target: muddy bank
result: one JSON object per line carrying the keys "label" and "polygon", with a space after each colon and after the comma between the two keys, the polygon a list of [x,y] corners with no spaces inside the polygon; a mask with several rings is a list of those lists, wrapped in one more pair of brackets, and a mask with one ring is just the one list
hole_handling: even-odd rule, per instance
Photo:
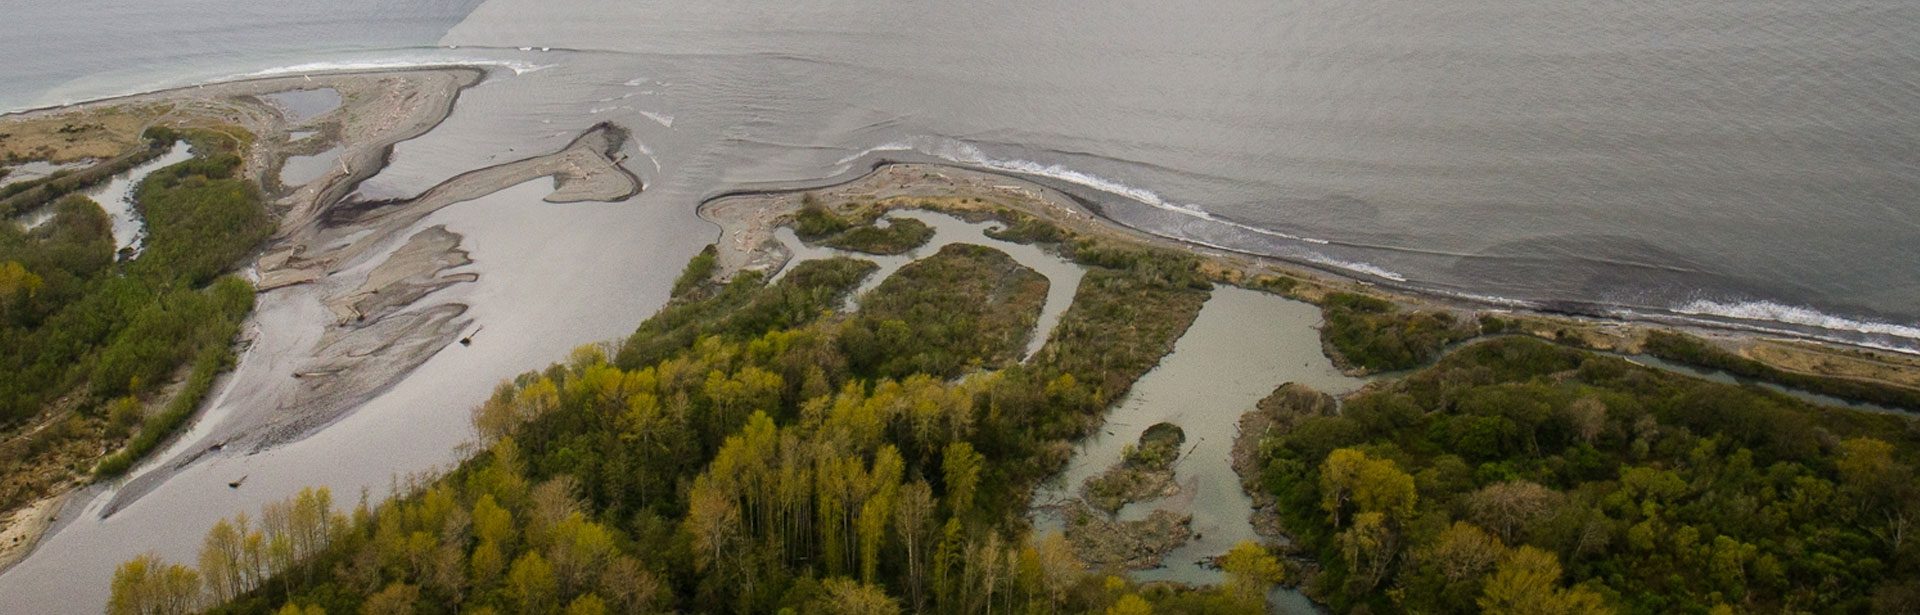
{"label": "muddy bank", "polygon": [[1261,445],[1264,440],[1286,432],[1307,418],[1318,416],[1332,416],[1338,414],[1338,402],[1334,397],[1303,384],[1290,382],[1279,387],[1240,417],[1232,449],[1232,468],[1241,481],[1242,489],[1252,502],[1251,524],[1256,534],[1269,544],[1291,544],[1291,538],[1285,532],[1279,518],[1277,498],[1262,484],[1263,473]]}
{"label": "muddy bank", "polygon": [[1165,510],[1156,510],[1137,520],[1122,520],[1092,509],[1076,499],[1060,507],[1057,512],[1064,517],[1064,536],[1077,557],[1094,570],[1142,570],[1160,567],[1166,555],[1187,543],[1193,535],[1191,515]]}
{"label": "muddy bank", "polygon": [[[10,136],[0,140],[0,157],[60,162],[88,158],[110,158],[139,145],[141,132],[153,126],[223,130],[233,126],[248,133],[234,137],[247,140],[246,172],[263,186],[277,185],[268,180],[284,158],[335,143],[346,146],[341,156],[350,175],[377,171],[392,144],[424,134],[446,117],[460,91],[480,82],[486,73],[476,68],[434,68],[379,71],[324,73],[221,82],[111,98],[72,105],[0,115],[0,132]],[[331,90],[339,103],[319,108],[303,105],[294,109],[274,98]],[[313,194],[284,194],[274,202],[293,213],[311,209],[324,200]],[[342,178],[348,185],[359,180]]]}
{"label": "muddy bank", "polygon": [[[354,201],[353,188],[383,168],[397,143],[426,134],[449,115],[459,94],[485,77],[478,69],[452,68],[267,78],[177,89],[0,117],[0,132],[84,127],[93,141],[115,146],[154,125],[230,132],[245,143],[245,172],[267,191],[279,228],[252,269],[262,297],[242,336],[242,364],[222,387],[225,401],[253,409],[206,419],[190,451],[184,440],[155,455],[156,466],[124,483],[101,513],[111,514],[210,452],[257,452],[311,433],[400,380],[429,357],[471,331],[465,304],[426,300],[437,291],[475,279],[477,272],[458,271],[471,263],[458,235],[441,226],[416,230],[417,223],[440,209],[542,178],[553,180],[547,202],[622,201],[640,192],[640,179],[620,166],[626,131],[605,123],[586,131],[560,151],[466,172],[407,200]],[[297,186],[279,186],[279,168],[289,158],[317,151],[329,152],[331,166]]]}
{"label": "muddy bank", "polygon": [[1174,496],[1180,493],[1180,486],[1174,479],[1174,465],[1178,461],[1185,438],[1184,432],[1177,426],[1170,423],[1157,423],[1142,433],[1137,444],[1124,449],[1121,460],[1102,473],[1083,482],[1081,488],[1082,498],[1093,507],[1109,514],[1117,514],[1123,506],[1137,502]]}
{"label": "muddy bank", "polygon": [[255,322],[271,322],[280,335],[264,353],[269,369],[237,372],[231,390],[241,397],[219,403],[241,403],[256,410],[222,416],[189,450],[175,451],[176,457],[126,483],[102,512],[109,515],[151,491],[181,469],[210,453],[256,453],[308,436],[397,384],[438,352],[472,336],[479,327],[463,302],[433,299],[439,290],[476,280],[479,273],[461,270],[472,262],[461,247],[462,236],[438,225],[401,237],[439,209],[549,177],[553,183],[543,200],[552,203],[625,200],[641,191],[640,181],[616,162],[627,137],[622,129],[605,124],[591,128],[560,151],[463,173],[411,199],[370,202],[351,201],[327,206],[298,229],[285,229],[257,266],[260,287],[273,299],[262,303]]}
{"label": "muddy bank", "polygon": [[[143,131],[156,126],[226,135],[239,143],[244,175],[259,183],[268,197],[267,212],[281,221],[283,232],[301,213],[322,209],[322,190],[276,191],[269,179],[283,159],[309,148],[335,148],[359,161],[360,168],[339,165],[329,177],[337,183],[352,175],[370,175],[392,145],[431,130],[452,108],[455,97],[465,88],[479,82],[485,73],[476,69],[452,68],[326,74],[246,80],[175,89],[0,116],[0,158],[62,160],[84,157],[94,160],[91,166],[111,164],[123,152],[144,146]],[[186,158],[186,148],[177,146],[173,153],[84,191],[100,200],[115,221],[115,238],[126,256],[137,255],[139,224],[127,195],[142,172]],[[29,553],[46,524],[29,522],[33,511],[22,511],[7,520],[9,561]],[[60,464],[61,480],[41,481],[63,490],[87,481],[91,460]],[[291,108],[273,98],[323,90],[332,93],[334,104]],[[109,452],[119,439],[66,443],[91,449],[93,457]],[[141,401],[149,410],[167,405],[177,387],[169,387],[162,394]],[[258,337],[259,322],[250,320],[240,345],[247,347]],[[49,420],[59,419],[60,408],[48,408]],[[44,422],[36,420],[24,428],[31,430]]]}
{"label": "muddy bank", "polygon": [[36,501],[0,516],[0,570],[4,570],[25,557],[31,552],[40,537],[51,527],[70,494],[63,492]]}

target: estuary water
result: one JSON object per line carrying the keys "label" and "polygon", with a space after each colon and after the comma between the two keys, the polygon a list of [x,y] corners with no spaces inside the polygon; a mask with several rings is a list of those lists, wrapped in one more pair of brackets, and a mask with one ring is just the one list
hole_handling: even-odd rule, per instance
{"label": "estuary water", "polygon": [[1129,0],[1093,7],[1051,0],[927,3],[572,0],[439,0],[394,6],[369,0],[240,3],[220,0],[112,0],[83,11],[16,0],[0,30],[0,106],[27,106],[268,71],[451,62],[506,64],[522,78],[481,87],[517,88],[520,108],[488,118],[494,125],[442,129],[418,155],[451,156],[396,170],[368,187],[405,193],[455,166],[524,152],[580,125],[608,119],[639,126],[656,172],[686,207],[703,195],[752,184],[802,182],[859,169],[876,158],[928,159],[1030,174],[1081,193],[1122,223],[1219,247],[1270,254],[1382,284],[1569,311],[1729,323],[1912,350],[1920,344],[1920,104],[1920,4],[1901,0],[1686,0],[1589,3],[1470,0],[1446,3],[1231,0],[1198,6]]}
{"label": "estuary water", "polygon": [[[443,352],[389,392],[312,438],[264,454],[206,459],[108,519],[98,518],[99,493],[82,493],[35,555],[0,577],[0,612],[91,610],[103,603],[113,564],[146,550],[190,561],[205,526],[311,484],[333,485],[343,496],[455,460],[468,409],[500,378],[559,359],[570,346],[620,336],[664,301],[675,272],[715,231],[691,213],[700,199],[729,190],[805,184],[858,174],[879,159],[944,162],[1023,174],[1082,196],[1120,223],[1217,247],[1269,254],[1373,282],[1506,303],[1673,320],[1703,320],[1906,349],[1920,347],[1920,76],[1920,4],[1906,0],[1629,0],[1624,2],[1223,0],[1201,4],[1123,0],[1095,5],[1047,0],[953,2],[558,0],[101,0],[84,4],[0,0],[0,109],[18,109],[252,75],[464,62],[495,67],[436,130],[397,147],[391,166],[358,189],[366,197],[409,196],[469,169],[555,150],[592,123],[612,120],[634,131],[627,165],[647,182],[647,192],[625,204],[540,204],[540,185],[445,209],[430,220],[467,235],[479,282],[444,292],[473,304],[486,352]],[[268,293],[257,326],[312,311]],[[216,406],[208,415],[261,409]]]}

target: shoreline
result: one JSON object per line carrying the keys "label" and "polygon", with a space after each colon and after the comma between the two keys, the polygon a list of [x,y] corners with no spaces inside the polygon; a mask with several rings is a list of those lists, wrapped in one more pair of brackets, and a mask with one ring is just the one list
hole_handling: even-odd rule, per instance
{"label": "shoreline", "polygon": [[800,195],[818,193],[829,198],[873,202],[885,209],[924,207],[992,215],[992,209],[1002,207],[1055,224],[1068,232],[1190,253],[1202,258],[1216,282],[1243,285],[1262,276],[1281,276],[1298,282],[1286,295],[1318,305],[1329,292],[1349,292],[1386,299],[1404,308],[1445,312],[1462,318],[1490,314],[1518,322],[1520,333],[1590,349],[1638,354],[1646,338],[1654,331],[1676,331],[1697,336],[1725,350],[1790,372],[1865,382],[1905,389],[1920,389],[1920,357],[1895,350],[1800,333],[1705,320],[1676,322],[1683,315],[1634,317],[1550,306],[1512,305],[1367,280],[1324,266],[1181,240],[1119,223],[1106,215],[1097,202],[1023,175],[946,163],[923,163],[880,159],[866,170],[809,184],[791,183],[719,192],[703,200],[698,207],[700,217],[721,227],[718,277],[724,279],[746,268],[778,271],[786,259],[777,242],[767,244],[777,220],[797,210]]}
{"label": "shoreline", "polygon": [[[261,206],[276,223],[275,235],[235,267],[258,270],[269,255],[314,222],[321,213],[345,199],[353,187],[384,169],[395,144],[431,131],[449,117],[461,93],[484,80],[488,73],[480,67],[454,66],[265,76],[128,94],[74,104],[0,114],[0,126],[28,126],[114,115],[128,119],[115,129],[88,133],[87,142],[111,143],[152,126],[209,129],[234,138],[243,161],[242,173],[262,190]],[[67,488],[45,493],[10,513],[0,533],[0,575],[27,557],[54,528],[53,518],[68,504],[86,503],[73,497],[98,484],[89,474]],[[159,448],[138,462],[144,471],[116,482],[115,497],[138,491],[148,476],[197,459],[201,455],[179,449],[192,428],[184,428],[168,435]],[[276,175],[287,158],[324,145],[341,149],[340,161],[326,173],[300,186],[281,186]],[[264,97],[275,93],[326,89],[340,94],[340,103],[311,117],[296,117]],[[235,386],[237,370],[220,375],[215,394],[194,409],[189,425],[207,421],[209,411]],[[239,344],[250,345],[256,338],[261,314],[249,315]],[[274,290],[256,280],[256,296]],[[313,132],[313,138],[291,139],[294,132]]]}
{"label": "shoreline", "polygon": [[350,67],[315,71],[266,74],[235,75],[192,84],[159,88],[76,101],[55,105],[48,105],[0,111],[0,122],[37,114],[60,112],[93,106],[124,104],[145,97],[175,94],[190,90],[218,87],[223,88],[268,81],[326,79],[345,77],[369,77],[393,74],[470,71],[484,74],[490,72],[490,66],[484,64],[451,62],[442,64],[430,63],[415,66],[399,66],[359,69]]}
{"label": "shoreline", "polygon": [[[506,188],[488,174],[557,178],[550,202],[626,200],[643,188],[616,154],[625,135],[594,135],[598,124],[560,150],[512,162],[469,170],[411,197],[380,202],[348,200],[358,185],[387,168],[396,144],[432,131],[451,115],[462,92],[485,79],[490,70],[481,66],[450,65],[249,77],[0,114],[0,123],[126,105],[163,104],[172,96],[188,103],[291,89],[313,89],[353,81],[376,85],[383,77],[416,75],[458,83],[448,96],[395,111],[386,100],[349,102],[323,116],[341,124],[324,138],[343,148],[336,168],[302,186],[273,191],[268,177],[279,170],[291,146],[283,137],[291,122],[280,122],[277,140],[261,133],[249,148],[247,171],[266,191],[265,207],[276,217],[277,231],[247,262],[259,269],[258,294],[324,281],[353,264],[379,259],[398,268],[393,284],[358,285],[344,278],[336,322],[319,325],[337,327],[366,313],[399,309],[363,310],[356,303],[383,290],[428,293],[461,281],[440,275],[459,266],[435,260],[460,251],[458,234],[398,239],[408,225],[392,223]],[[1597,350],[1632,351],[1654,330],[1688,331],[1747,356],[1765,348],[1765,364],[1802,366],[1795,372],[1853,379],[1860,377],[1818,371],[1823,353],[1876,363],[1920,383],[1920,361],[1896,350],[1716,322],[1678,323],[1584,311],[1532,305],[1520,306],[1417,289],[1395,282],[1376,282],[1333,267],[1183,240],[1117,222],[1095,201],[1036,177],[965,166],[880,159],[864,172],[849,171],[817,184],[722,191],[698,201],[697,216],[720,227],[721,271],[726,275],[762,267],[778,272],[792,255],[765,247],[786,207],[811,192],[868,192],[888,208],[912,208],[931,201],[989,217],[996,206],[1031,215],[1076,233],[1195,254],[1216,282],[1241,286],[1268,275],[1299,282],[1285,296],[1318,304],[1331,292],[1350,292],[1385,298],[1405,307],[1468,315],[1495,314],[1523,322],[1523,334]],[[0,575],[32,553],[60,510],[88,488],[84,485],[38,499],[13,513],[0,537],[22,544],[0,543]],[[158,462],[190,464],[209,451],[175,450],[187,433],[182,430],[143,462],[147,471],[117,487],[109,512],[127,495],[140,496],[139,478],[166,478]],[[319,237],[344,240],[362,230],[404,245],[379,246],[355,238],[343,249],[327,248],[310,255],[303,244],[326,245]],[[433,330],[424,338],[444,342],[467,327],[456,313],[420,327]],[[345,109],[363,103],[384,125],[350,132]],[[595,169],[568,186],[563,169],[579,163]],[[237,371],[227,373],[217,389],[222,397],[237,385]],[[191,421],[199,423],[220,397],[202,403]],[[270,425],[249,435],[269,439],[285,435]],[[331,422],[299,426],[307,436]],[[1915,386],[1882,377],[1879,383],[1908,388]],[[296,291],[326,299],[328,289]],[[768,225],[765,237],[754,234],[756,225]],[[217,423],[208,428],[223,432],[231,425]],[[379,316],[354,329],[380,324]],[[392,253],[415,246],[419,254]],[[202,439],[226,445],[225,437]],[[258,311],[246,324],[257,326]]]}
{"label": "shoreline", "polygon": [[0,529],[0,574],[4,572],[37,550],[40,540],[56,522],[67,501],[76,493],[86,488],[81,486],[44,497],[12,511],[6,515],[6,525]]}
{"label": "shoreline", "polygon": [[[1388,298],[1402,304],[1491,313],[1510,313],[1595,322],[1656,326],[1702,334],[1735,334],[1755,337],[1757,341],[1817,344],[1920,361],[1920,348],[1875,343],[1848,337],[1849,333],[1871,337],[1875,332],[1827,327],[1784,320],[1727,316],[1706,312],[1690,312],[1671,306],[1614,304],[1560,299],[1517,299],[1422,287],[1415,281],[1380,276],[1327,263],[1273,255],[1177,237],[1134,226],[1110,217],[1101,202],[1082,193],[1101,191],[1044,176],[969,165],[948,160],[912,161],[881,156],[873,159],[864,171],[850,170],[811,182],[799,180],[767,182],[759,186],[719,191],[702,198],[701,207],[718,200],[831,190],[866,181],[879,170],[893,166],[926,167],[989,175],[1038,187],[1079,207],[1113,231],[1145,243],[1209,257],[1250,259],[1307,281],[1348,283],[1358,289],[1350,291]],[[1870,326],[1904,327],[1893,323],[1865,321],[1765,299],[1725,302],[1729,305],[1763,305],[1810,312],[1825,317]],[[1920,389],[1918,380],[1905,386]]]}

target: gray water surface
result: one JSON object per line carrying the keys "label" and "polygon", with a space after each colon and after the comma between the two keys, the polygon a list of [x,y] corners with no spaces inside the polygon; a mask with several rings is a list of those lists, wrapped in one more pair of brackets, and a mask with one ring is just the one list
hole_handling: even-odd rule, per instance
{"label": "gray water surface", "polygon": [[[1037,175],[1100,202],[1110,217],[1160,234],[1279,256],[1378,282],[1469,297],[1606,314],[1666,316],[1913,349],[1920,333],[1920,113],[1920,4],[1899,0],[1801,0],[1562,3],[1486,0],[1440,4],[1227,0],[1198,7],[1132,0],[1095,7],[1045,0],[926,3],[568,0],[437,0],[395,8],[368,0],[254,3],[239,9],[214,0],[109,1],[75,12],[58,3],[19,3],[0,27],[0,102],[15,108],[231,75],[438,62],[511,65],[519,77],[480,86],[516,90],[517,110],[428,139],[416,152],[472,165],[546,145],[600,119],[636,125],[656,173],[684,204],[729,187],[830,177],[880,156],[940,160]],[[402,160],[366,194],[381,197],[439,181]]]}
{"label": "gray water surface", "polygon": [[[446,293],[474,301],[487,352],[443,353],[379,399],[311,439],[261,455],[204,460],[113,517],[76,519],[0,580],[0,612],[95,610],[114,564],[148,548],[187,561],[211,521],[320,483],[348,492],[452,461],[468,408],[500,377],[560,358],[570,345],[621,335],[662,302],[676,272],[714,230],[691,214],[701,199],[730,189],[809,182],[857,173],[879,158],[949,162],[1030,175],[1090,199],[1113,219],[1160,234],[1293,259],[1383,284],[1598,312],[1732,323],[1889,346],[1920,344],[1920,66],[1920,4],[1904,0],[1798,0],[1545,3],[1516,0],[1346,3],[1246,0],[1185,4],[1131,0],[1095,5],[1045,0],[959,2],[522,0],[302,0],[106,0],[86,4],[0,0],[0,108],[16,109],[257,73],[454,62],[498,66],[434,132],[396,147],[391,166],[359,189],[365,197],[410,196],[462,171],[557,149],[594,122],[614,121],[634,131],[628,166],[647,182],[647,193],[621,205],[552,206],[529,187],[435,214],[471,239],[480,282]],[[304,313],[262,296],[263,325]],[[223,486],[237,472],[254,474],[239,492]]]}
{"label": "gray water surface", "polygon": [[317,179],[333,169],[342,151],[340,147],[334,147],[313,155],[290,156],[284,161],[279,178],[282,185],[291,187],[303,185]]}
{"label": "gray water surface", "polygon": [[135,200],[135,192],[142,181],[155,170],[191,159],[192,153],[186,141],[178,141],[164,154],[114,176],[106,183],[82,192],[99,204],[109,216],[116,249],[124,252],[128,259],[139,254],[145,234],[144,219]]}
{"label": "gray water surface", "polygon": [[[1183,487],[1180,495],[1130,504],[1119,511],[1121,519],[1139,519],[1159,508],[1192,515],[1196,538],[1165,556],[1162,567],[1132,573],[1137,579],[1206,583],[1221,583],[1222,573],[1199,562],[1223,554],[1241,541],[1259,540],[1250,523],[1251,504],[1231,466],[1231,451],[1241,416],[1277,387],[1293,381],[1336,396],[1357,388],[1363,381],[1342,375],[1319,350],[1320,310],[1315,306],[1256,291],[1218,286],[1188,331],[1155,369],[1146,374],[1106,417],[1100,430],[1078,442],[1067,468],[1034,495],[1038,505],[1076,497],[1083,482],[1119,462],[1127,445],[1137,442],[1142,431],[1162,421],[1180,426],[1187,437],[1175,469],[1175,480]],[[1036,515],[1044,527],[1058,527],[1057,518],[1045,512]]]}
{"label": "gray water surface", "polygon": [[340,107],[343,99],[338,91],[332,88],[314,88],[316,89],[298,90],[270,94],[260,97],[283,111],[289,124],[298,126]]}

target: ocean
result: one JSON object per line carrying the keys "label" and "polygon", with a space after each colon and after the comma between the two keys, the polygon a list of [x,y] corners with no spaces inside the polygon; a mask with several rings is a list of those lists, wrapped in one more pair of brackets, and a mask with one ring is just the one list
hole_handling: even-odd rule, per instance
{"label": "ocean", "polygon": [[1123,223],[1204,244],[1283,257],[1373,282],[1482,300],[1585,313],[1709,319],[1908,350],[1920,345],[1920,112],[1920,5],[1898,0],[1558,3],[1512,1],[1338,3],[1238,0],[1197,7],[1131,0],[1091,9],[1069,2],[924,3],[571,0],[307,1],[115,0],[76,11],[55,3],[16,2],[0,32],[0,107],[21,108],[261,72],[474,60],[536,70],[499,86],[541,90],[484,134],[452,139],[497,154],[586,117],[660,126],[647,147],[687,198],[755,183],[810,181],[877,159],[914,157],[1036,175],[1085,193]]}
{"label": "ocean", "polygon": [[[51,539],[50,547],[0,579],[0,611],[48,606],[22,596],[48,584],[74,585],[84,604],[103,602],[111,564],[148,548],[188,560],[208,523],[304,483],[329,483],[344,492],[453,461],[464,412],[421,418],[425,405],[476,403],[492,380],[558,358],[569,345],[618,335],[657,305],[685,258],[718,232],[690,214],[702,198],[740,188],[795,186],[856,175],[880,160],[945,162],[1021,174],[1081,195],[1119,223],[1221,249],[1273,255],[1368,282],[1508,306],[1746,327],[1912,351],[1920,348],[1920,23],[1920,3],[1898,0],[1316,2],[1299,0],[1074,3],[1045,0],[955,2],[534,0],[288,1],[118,0],[74,4],[5,0],[0,27],[0,109],[21,109],[227,78],[360,67],[478,62],[494,69],[439,129],[397,147],[391,166],[359,188],[364,197],[408,196],[472,168],[555,149],[592,123],[612,120],[633,129],[638,154],[627,163],[649,189],[624,207],[515,209],[539,191],[520,190],[446,213],[455,230],[470,233],[482,282],[470,293],[506,296],[588,269],[573,288],[583,307],[557,307],[523,357],[476,367],[437,357],[411,382],[313,439],[262,455],[209,462],[107,521],[76,521]],[[314,473],[340,451],[384,436],[403,448],[424,419],[452,436]],[[250,494],[229,495],[224,482],[248,471]],[[525,254],[550,254],[556,263],[498,263]]]}

